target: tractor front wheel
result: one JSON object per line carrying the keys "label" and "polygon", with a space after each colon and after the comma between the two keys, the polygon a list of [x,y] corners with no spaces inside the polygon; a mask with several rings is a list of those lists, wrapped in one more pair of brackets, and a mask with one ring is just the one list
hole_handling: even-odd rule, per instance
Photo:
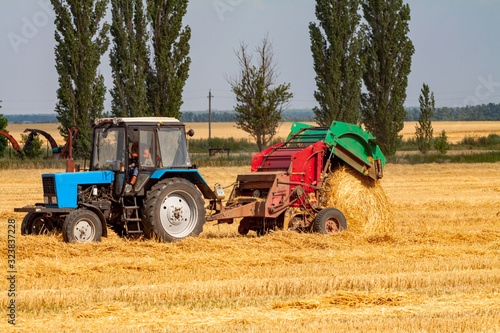
{"label": "tractor front wheel", "polygon": [[54,230],[54,226],[51,220],[46,217],[42,214],[36,213],[28,213],[24,218],[21,225],[21,235],[35,235],[46,234]]}
{"label": "tractor front wheel", "polygon": [[67,215],[63,225],[62,232],[64,241],[69,243],[80,242],[98,242],[101,240],[102,232],[102,225],[98,216],[93,212],[87,209],[82,208],[73,211]]}
{"label": "tractor front wheel", "polygon": [[318,213],[315,219],[313,228],[315,232],[328,235],[337,233],[346,229],[347,227],[346,219],[342,212],[337,209],[333,208],[325,208]]}
{"label": "tractor front wheel", "polygon": [[142,216],[145,234],[149,237],[158,237],[159,240],[169,242],[180,240],[186,237],[197,236],[203,231],[203,226],[205,222],[205,212],[204,201],[200,193],[192,183],[182,178],[172,178],[163,180],[153,186],[147,194],[143,209]]}

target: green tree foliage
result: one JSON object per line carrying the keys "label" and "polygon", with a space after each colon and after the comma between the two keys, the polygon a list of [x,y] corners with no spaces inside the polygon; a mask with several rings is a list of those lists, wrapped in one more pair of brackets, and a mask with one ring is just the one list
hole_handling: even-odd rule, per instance
{"label": "green tree foliage", "polygon": [[360,56],[364,40],[359,28],[361,16],[358,12],[360,8],[360,0],[316,0],[316,15],[319,24],[310,23],[309,28],[316,80],[317,90],[314,95],[320,107],[314,107],[315,119],[320,125],[329,126],[334,120],[352,123],[357,123],[359,119],[361,88],[364,60]]}
{"label": "green tree foliage", "polygon": [[434,115],[435,110],[435,106],[434,93],[431,93],[428,85],[424,83],[419,97],[420,111],[420,116],[418,122],[416,126],[416,139],[420,152],[425,154],[432,148],[433,134],[433,130],[431,120]]}
{"label": "green tree foliage", "polygon": [[[27,148],[22,155],[33,159],[34,158],[39,158],[43,156],[45,152],[45,149],[43,148],[44,140],[40,139],[38,134],[34,135],[32,140]],[[28,134],[21,134],[22,139],[21,142],[21,146],[25,146],[29,136]]]}
{"label": "green tree foliage", "polygon": [[434,144],[435,149],[441,153],[442,154],[446,154],[450,147],[447,141],[447,136],[445,130],[443,130],[440,135],[435,139]]}
{"label": "green tree foliage", "polygon": [[51,0],[56,16],[55,20],[56,28],[55,35],[56,45],[55,49],[56,61],[56,69],[59,76],[59,87],[57,91],[58,100],[55,111],[61,124],[60,129],[61,134],[66,138],[68,137],[68,129],[75,127],[79,130],[80,137],[75,146],[77,155],[88,154],[91,147],[91,129],[94,119],[103,116],[105,94],[106,90],[103,76],[98,73],[98,67],[102,56],[107,50],[109,43],[108,33],[109,25],[102,22],[106,13],[108,0]]}
{"label": "green tree foliage", "polygon": [[406,113],[403,105],[405,101],[408,76],[411,70],[411,60],[414,53],[414,46],[408,36],[409,31],[410,9],[408,5],[403,5],[402,0],[363,0],[363,6],[364,17],[367,23],[366,29],[367,33],[367,46],[365,51],[367,58],[365,73],[363,77],[367,92],[362,95],[362,121],[366,128],[376,136],[383,153],[389,156],[394,154],[402,141],[399,132],[403,129]]}
{"label": "green tree foliage", "polygon": [[132,117],[149,115],[148,109],[146,80],[148,75],[149,67],[149,57],[147,45],[148,39],[146,17],[142,0],[112,0],[112,17],[111,34],[113,38],[113,47],[110,53],[110,61],[113,74],[114,86],[111,92],[112,98],[112,113],[116,116],[125,116]]}
{"label": "green tree foliage", "polygon": [[[0,157],[3,157],[5,151],[8,145],[8,141],[4,136],[0,135]],[[8,133],[7,129],[6,128],[8,123],[8,119],[4,117],[3,118],[3,114],[0,114],[0,130]],[[2,108],[1,104],[0,106],[0,110]],[[0,99],[0,103],[2,102]]]}
{"label": "green tree foliage", "polygon": [[263,150],[276,133],[283,109],[286,109],[293,95],[290,91],[290,84],[283,83],[275,87],[278,75],[273,58],[273,52],[271,44],[266,37],[256,49],[258,56],[257,66],[252,64],[252,56],[248,53],[246,45],[241,44],[239,52],[236,54],[239,60],[240,70],[239,76],[228,81],[236,98],[236,107],[235,105],[237,127],[247,132],[256,140],[259,150]]}
{"label": "green tree foliage", "polygon": [[191,30],[189,26],[183,27],[182,21],[187,10],[188,0],[148,0],[148,15],[151,23],[153,54],[154,58],[154,68],[150,71],[148,81],[148,89],[149,101],[153,115],[174,117],[179,119],[181,115],[180,109],[182,105],[182,94],[187,79],[191,61],[189,54],[190,48],[189,41],[191,37]]}

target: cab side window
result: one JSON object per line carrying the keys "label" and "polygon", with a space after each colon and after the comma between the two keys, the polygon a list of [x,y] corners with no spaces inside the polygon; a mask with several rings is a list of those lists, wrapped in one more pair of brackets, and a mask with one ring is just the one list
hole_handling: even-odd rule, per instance
{"label": "cab side window", "polygon": [[139,157],[139,164],[146,167],[155,165],[153,137],[153,130],[141,130],[139,134],[139,149],[138,153]]}

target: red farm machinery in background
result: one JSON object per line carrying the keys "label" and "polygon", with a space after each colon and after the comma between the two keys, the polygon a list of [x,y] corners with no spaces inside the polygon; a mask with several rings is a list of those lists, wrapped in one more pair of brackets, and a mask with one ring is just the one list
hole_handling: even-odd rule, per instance
{"label": "red farm machinery in background", "polygon": [[28,137],[22,149],[16,139],[12,136],[4,131],[0,131],[0,134],[8,139],[16,153],[23,155],[30,147],[35,137],[40,134],[46,138],[51,147],[52,155],[47,158],[64,159],[70,158],[72,144],[76,139],[78,135],[78,130],[74,129],[71,131],[68,130],[69,134],[69,138],[65,145],[60,147],[57,144],[53,137],[48,133],[42,130],[36,129],[30,129],[28,128],[24,130],[24,133],[29,133]]}

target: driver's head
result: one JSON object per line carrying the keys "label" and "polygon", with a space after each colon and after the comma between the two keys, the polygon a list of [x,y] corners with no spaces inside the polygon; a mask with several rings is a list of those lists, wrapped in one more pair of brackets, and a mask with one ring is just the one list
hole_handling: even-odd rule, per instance
{"label": "driver's head", "polygon": [[143,157],[144,159],[148,159],[150,158],[150,154],[149,149],[145,148],[143,150]]}

